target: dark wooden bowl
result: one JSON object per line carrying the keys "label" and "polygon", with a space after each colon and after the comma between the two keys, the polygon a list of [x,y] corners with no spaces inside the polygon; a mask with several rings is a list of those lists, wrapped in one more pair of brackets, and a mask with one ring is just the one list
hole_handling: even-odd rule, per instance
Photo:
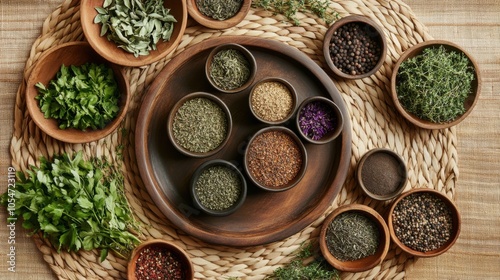
{"label": "dark wooden bowl", "polygon": [[[461,47],[451,42],[440,40],[430,40],[415,45],[406,50],[398,60],[395,65],[391,77],[391,94],[394,105],[399,113],[406,119],[413,124],[424,129],[444,129],[456,125],[462,121],[471,113],[479,98],[481,85],[480,71],[476,61],[468,52]],[[432,47],[437,47],[439,46],[443,46],[448,50],[454,51],[465,54],[470,61],[470,65],[474,70],[474,79],[472,82],[472,91],[469,97],[465,100],[464,104],[466,111],[462,115],[458,116],[452,121],[444,123],[437,123],[422,119],[406,110],[399,101],[396,87],[398,82],[397,79],[398,71],[401,64],[406,60],[422,53],[425,48]]]}
{"label": "dark wooden bowl", "polygon": [[[194,173],[191,179],[190,186],[190,193],[195,207],[210,215],[220,217],[229,215],[235,212],[242,206],[245,201],[247,192],[247,186],[245,178],[242,173],[235,165],[228,161],[220,159],[214,159],[206,162],[199,166]],[[196,194],[195,188],[198,179],[203,171],[214,166],[223,166],[228,168],[232,170],[237,173],[240,179],[241,183],[241,192],[238,200],[230,207],[224,210],[213,210],[208,208],[201,203],[199,198]]]}
{"label": "dark wooden bowl", "polygon": [[181,265],[185,280],[189,280],[194,279],[194,268],[192,262],[190,258],[184,250],[177,245],[172,242],[160,239],[151,239],[143,242],[134,249],[129,260],[127,270],[127,278],[130,280],[137,280],[135,272],[137,265],[137,261],[140,255],[141,251],[149,247],[149,248],[158,246],[164,248],[169,251],[172,252]]}
{"label": "dark wooden bowl", "polygon": [[[385,60],[387,52],[387,40],[382,29],[373,21],[367,17],[358,15],[352,15],[340,19],[330,26],[325,34],[323,44],[323,51],[326,64],[333,74],[338,77],[344,79],[361,79],[373,75],[383,64]],[[341,27],[351,23],[357,23],[363,25],[366,30],[369,30],[370,37],[374,38],[379,43],[382,50],[380,57],[374,68],[369,71],[362,74],[353,75],[342,72],[333,62],[330,55],[330,42],[335,32]]]}
{"label": "dark wooden bowl", "polygon": [[[294,116],[297,105],[297,94],[294,87],[286,80],[282,78],[276,77],[267,77],[260,80],[253,85],[249,95],[249,107],[252,114],[255,118],[262,122],[266,124],[273,125],[279,125],[287,122]],[[283,84],[289,91],[291,95],[292,99],[292,108],[289,114],[284,118],[280,120],[275,121],[267,120],[255,112],[254,107],[252,103],[252,98],[255,90],[257,86],[261,84],[268,82],[277,82]]]}
{"label": "dark wooden bowl", "polygon": [[[308,142],[314,144],[324,144],[332,141],[336,139],[341,133],[343,129],[344,119],[343,115],[339,107],[331,100],[327,98],[319,96],[315,96],[305,99],[299,106],[297,110],[295,122],[297,129],[299,133],[302,137],[304,139]],[[321,102],[331,108],[337,119],[337,124],[335,128],[323,136],[321,139],[315,140],[305,134],[301,128],[299,123],[299,119],[301,115],[301,112],[304,107],[311,102]]]}
{"label": "dark wooden bowl", "polygon": [[[332,266],[341,271],[348,272],[359,272],[368,270],[382,263],[389,249],[390,241],[390,235],[384,219],[380,214],[368,206],[360,204],[350,204],[339,207],[336,209],[326,217],[321,228],[319,240],[320,249],[324,257]],[[378,227],[380,236],[378,249],[375,254],[361,259],[352,261],[342,261],[338,259],[329,251],[326,240],[326,235],[328,227],[334,219],[341,214],[347,212],[354,212],[359,213],[371,219]]]}
{"label": "dark wooden bowl", "polygon": [[[33,120],[41,130],[50,136],[58,140],[68,143],[85,143],[95,141],[106,136],[116,129],[126,115],[129,103],[129,84],[126,78],[123,70],[120,66],[110,63],[98,55],[87,42],[70,42],[52,48],[42,55],[34,67],[27,82],[26,93],[26,102],[28,111]],[[55,78],[62,65],[68,66],[73,65],[78,66],[90,62],[103,63],[112,68],[121,95],[120,100],[120,111],[113,121],[107,124],[103,129],[93,130],[90,129],[85,131],[71,128],[64,129],[60,129],[56,120],[49,118],[45,118],[43,113],[40,109],[39,102],[34,98],[39,94],[35,84],[41,82],[46,85]]]}
{"label": "dark wooden bowl", "polygon": [[[232,130],[232,120],[231,113],[228,107],[221,99],[214,95],[206,92],[194,92],[186,95],[177,102],[171,110],[168,117],[167,123],[168,137],[175,148],[180,152],[185,155],[197,158],[202,158],[211,156],[219,152],[228,142],[230,138]],[[227,134],[225,140],[216,148],[210,151],[203,153],[198,152],[194,152],[184,148],[178,143],[173,134],[173,125],[176,113],[179,109],[185,102],[195,98],[205,98],[210,100],[214,102],[223,110],[226,115],[227,123]]]}
{"label": "dark wooden bowl", "polygon": [[205,15],[200,12],[196,3],[196,0],[187,0],[187,9],[189,14],[195,21],[204,26],[208,28],[215,29],[226,29],[234,26],[241,22],[245,18],[249,11],[251,6],[252,0],[243,0],[242,6],[237,14],[232,17],[225,20],[218,20],[211,17]]}
{"label": "dark wooden bowl", "polygon": [[[276,192],[280,192],[284,191],[289,190],[297,185],[302,179],[306,171],[307,167],[307,160],[308,160],[306,148],[305,147],[298,136],[291,130],[283,126],[270,126],[261,129],[254,134],[249,141],[244,155],[244,167],[247,174],[250,180],[253,184],[266,191]],[[256,137],[264,133],[270,132],[275,131],[284,133],[290,136],[295,142],[300,150],[302,158],[302,165],[296,176],[289,182],[285,184],[280,186],[274,187],[267,186],[254,177],[254,175],[249,168],[248,150],[252,145]],[[279,160],[287,161],[288,160],[284,158]]]}
{"label": "dark wooden bowl", "polygon": [[[226,93],[238,93],[250,87],[254,80],[257,72],[257,64],[255,58],[251,52],[246,48],[240,44],[232,43],[227,43],[214,47],[209,54],[206,60],[205,69],[206,78],[212,86],[212,87],[221,92]],[[244,55],[247,60],[249,64],[250,70],[250,75],[248,79],[244,84],[237,88],[231,89],[224,89],[219,87],[213,80],[210,76],[210,69],[214,56],[220,51],[227,50],[229,49],[234,49],[240,51]]]}
{"label": "dark wooden bowl", "polygon": [[157,45],[157,50],[150,51],[149,55],[136,57],[132,54],[118,47],[115,43],[110,41],[104,36],[100,36],[101,30],[101,24],[94,23],[94,19],[97,14],[95,7],[102,7],[105,0],[81,0],[80,13],[82,29],[87,40],[96,51],[98,53],[107,60],[120,65],[137,67],[147,65],[157,61],[171,53],[178,45],[184,33],[187,23],[187,9],[185,1],[179,0],[165,1],[165,7],[169,8],[171,13],[177,21],[174,25],[174,30],[169,41],[160,40]]}
{"label": "dark wooden bowl", "polygon": [[[416,188],[400,195],[392,204],[387,213],[387,223],[392,241],[400,248],[408,254],[418,257],[432,257],[440,255],[444,253],[454,245],[460,234],[461,228],[461,217],[457,207],[451,199],[444,194],[434,189],[420,188]],[[423,252],[415,250],[402,243],[395,233],[393,222],[394,221],[393,216],[394,210],[398,203],[400,203],[402,199],[417,193],[429,193],[436,196],[441,199],[450,210],[453,224],[451,235],[448,241],[439,248],[431,251]]]}
{"label": "dark wooden bowl", "polygon": [[[356,177],[358,184],[362,189],[365,194],[371,198],[377,200],[389,200],[394,198],[400,194],[404,190],[407,180],[408,176],[405,162],[400,155],[389,149],[381,148],[376,148],[365,153],[359,162],[356,171]],[[390,193],[382,195],[373,192],[369,190],[365,183],[363,179],[363,172],[373,167],[367,164],[367,162],[371,157],[374,161],[373,160],[372,164],[382,166],[383,163],[379,161],[375,161],[374,157],[381,154],[385,154],[391,156],[380,160],[389,160],[398,165],[397,173],[393,174],[387,174],[391,170],[386,170],[385,176],[399,179],[399,184],[396,190]],[[384,182],[379,182],[372,179],[368,183],[379,186]]]}

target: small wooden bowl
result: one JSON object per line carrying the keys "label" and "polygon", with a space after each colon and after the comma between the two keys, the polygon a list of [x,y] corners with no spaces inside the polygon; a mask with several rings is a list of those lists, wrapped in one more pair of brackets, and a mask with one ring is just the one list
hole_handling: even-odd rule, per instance
{"label": "small wooden bowl", "polygon": [[[366,195],[373,199],[382,201],[392,199],[399,195],[404,190],[408,176],[405,162],[400,155],[389,149],[381,148],[376,148],[365,153],[359,162],[357,167],[356,178],[358,183]],[[371,191],[367,184],[383,188],[389,184],[382,185],[384,180],[394,180],[394,178],[398,179],[398,187],[393,191],[386,194],[382,194]],[[369,178],[367,182],[365,179],[364,172],[371,173],[372,170],[380,171],[373,177]],[[390,168],[385,164],[389,164]],[[393,169],[397,166],[397,170]]]}
{"label": "small wooden bowl", "polygon": [[[167,123],[168,136],[171,142],[176,149],[183,154],[189,156],[197,158],[209,157],[219,152],[227,143],[229,141],[232,130],[232,119],[230,111],[228,107],[221,99],[214,95],[209,93],[203,92],[193,92],[185,96],[178,101],[176,103],[169,113]],[[195,98],[205,98],[210,100],[216,103],[223,110],[226,115],[227,125],[227,134],[225,140],[216,148],[210,151],[204,153],[191,151],[183,147],[178,143],[173,134],[173,125],[175,118],[176,113],[179,109],[185,102]]]}
{"label": "small wooden bowl", "polygon": [[[249,106],[252,113],[255,118],[262,122],[266,124],[272,125],[276,125],[283,124],[290,120],[294,114],[297,106],[297,101],[298,97],[294,87],[290,83],[284,79],[276,77],[267,77],[269,78],[264,78],[259,81],[253,85],[249,95]],[[275,82],[279,83],[283,85],[287,88],[290,93],[292,100],[291,110],[287,116],[282,119],[278,120],[271,120],[267,119],[263,116],[258,114],[252,101],[255,91],[258,86],[268,82]]]}
{"label": "small wooden bowl", "polygon": [[81,0],[80,13],[82,29],[87,40],[96,51],[98,53],[107,60],[120,65],[135,67],[147,65],[157,61],[168,55],[178,46],[187,26],[187,9],[185,1],[179,0],[165,1],[165,7],[170,8],[170,13],[174,16],[177,21],[174,25],[174,30],[169,41],[160,40],[156,45],[157,49],[150,51],[149,55],[136,57],[132,54],[118,47],[115,43],[108,40],[106,35],[100,37],[101,29],[101,24],[94,23],[94,17],[98,14],[95,8],[103,6],[104,0]]}
{"label": "small wooden bowl", "polygon": [[[255,78],[257,71],[257,66],[255,58],[251,52],[243,46],[239,44],[233,43],[226,43],[216,47],[212,49],[207,58],[205,66],[205,70],[206,76],[210,84],[217,90],[221,92],[228,93],[237,93],[242,91],[248,88],[253,82]],[[247,60],[249,64],[250,70],[250,75],[247,81],[243,85],[238,88],[230,89],[224,89],[219,87],[213,80],[210,76],[210,70],[211,64],[215,55],[220,51],[226,50],[229,49],[234,49],[240,51],[244,55]]]}
{"label": "small wooden bowl", "polygon": [[[194,206],[204,212],[210,215],[215,216],[226,216],[231,214],[238,210],[243,204],[246,198],[247,190],[247,186],[245,178],[240,170],[233,164],[228,161],[219,159],[213,159],[215,160],[210,160],[200,165],[195,171],[190,182],[190,194],[193,201]],[[230,169],[237,174],[241,182],[241,190],[240,195],[237,201],[230,207],[226,209],[222,210],[215,210],[208,208],[200,201],[199,197],[196,193],[196,185],[199,178],[203,171],[209,168],[215,166],[222,166]]]}
{"label": "small wooden bowl", "polygon": [[[306,99],[300,104],[297,110],[295,124],[300,135],[308,142],[315,144],[325,144],[334,140],[340,135],[343,129],[343,125],[344,121],[342,113],[337,105],[331,100],[327,98],[320,96],[314,96]],[[331,108],[331,110],[335,116],[337,121],[335,128],[327,133],[320,139],[317,140],[313,139],[309,136],[303,131],[300,123],[300,119],[302,115],[303,110],[306,105],[313,102],[320,102],[326,105]]]}
{"label": "small wooden bowl", "polygon": [[[454,245],[459,236],[461,228],[461,217],[457,207],[453,201],[444,194],[436,190],[423,188],[416,188],[400,195],[392,204],[387,213],[387,223],[392,241],[400,248],[408,254],[418,257],[433,257],[444,253]],[[420,193],[429,193],[441,199],[450,210],[453,224],[450,239],[439,248],[431,251],[423,252],[415,250],[405,245],[396,235],[393,223],[394,222],[393,215],[395,207],[405,198],[411,195],[417,194]]]}
{"label": "small wooden bowl", "polygon": [[[244,156],[244,167],[247,174],[251,182],[260,188],[266,191],[277,192],[285,191],[290,189],[296,186],[300,182],[304,175],[306,171],[307,167],[307,152],[305,147],[298,136],[291,130],[285,127],[281,126],[270,126],[261,129],[254,134],[249,141],[246,148]],[[300,169],[296,175],[292,180],[285,184],[280,186],[275,187],[267,186],[263,183],[257,179],[250,169],[249,165],[249,148],[254,144],[255,140],[259,135],[274,131],[284,133],[290,136],[295,142],[297,146],[300,150],[302,159],[302,164]],[[285,158],[281,158],[280,161],[284,161],[289,160]]]}
{"label": "small wooden bowl", "polygon": [[[394,67],[391,78],[391,94],[393,102],[398,112],[407,120],[417,126],[426,129],[444,129],[456,125],[462,121],[471,113],[479,98],[481,85],[480,71],[477,63],[470,54],[461,47],[453,43],[442,40],[430,40],[415,45],[406,50],[398,60]],[[414,114],[407,111],[399,101],[396,87],[398,82],[397,79],[398,73],[401,63],[422,53],[424,49],[431,47],[438,47],[443,45],[447,50],[454,51],[465,54],[465,56],[469,59],[470,65],[474,70],[474,79],[472,82],[472,91],[469,97],[465,100],[464,104],[466,112],[449,122],[443,123],[437,123],[422,119]]]}
{"label": "small wooden bowl", "polygon": [[[121,67],[108,62],[97,54],[87,42],[70,42],[52,48],[42,55],[34,67],[27,82],[26,93],[26,102],[28,111],[33,120],[40,129],[48,135],[58,140],[68,143],[85,143],[95,141],[106,136],[115,130],[119,125],[125,116],[128,108],[130,91],[129,84]],[[39,94],[35,84],[40,82],[47,86],[49,82],[55,78],[62,65],[68,66],[72,65],[79,66],[89,62],[104,64],[112,69],[121,95],[120,100],[120,110],[115,119],[106,125],[103,129],[82,131],[74,128],[60,129],[57,120],[51,118],[46,119],[39,106],[39,102],[34,98]]]}
{"label": "small wooden bowl", "polygon": [[241,22],[245,18],[249,11],[251,6],[252,0],[244,0],[240,9],[237,14],[232,17],[225,20],[220,20],[207,16],[200,12],[196,3],[196,0],[187,0],[187,9],[189,14],[195,21],[204,26],[208,28],[215,29],[226,29],[234,26]]}
{"label": "small wooden bowl", "polygon": [[[359,272],[368,270],[382,263],[389,249],[390,241],[390,237],[388,229],[384,219],[380,214],[368,206],[360,204],[350,204],[339,207],[326,217],[321,228],[319,240],[320,249],[327,262],[340,271],[349,272]],[[332,221],[341,214],[347,212],[353,212],[361,214],[371,219],[377,226],[379,230],[379,245],[375,254],[358,260],[350,261],[340,261],[329,251],[326,239],[327,230]]]}
{"label": "small wooden bowl", "polygon": [[[337,77],[345,79],[361,79],[373,75],[384,63],[387,52],[387,42],[383,30],[373,21],[366,16],[352,15],[340,19],[330,26],[325,34],[323,44],[323,50],[325,61],[328,67],[333,73]],[[374,38],[379,44],[381,48],[381,53],[377,63],[370,71],[360,74],[353,75],[345,73],[342,71],[333,63],[330,52],[330,44],[332,38],[338,29],[347,24],[351,24],[356,23],[362,25],[364,30],[366,30],[370,37]]]}
{"label": "small wooden bowl", "polygon": [[127,278],[130,280],[138,280],[135,273],[137,265],[137,261],[142,251],[148,248],[164,248],[172,253],[175,258],[180,263],[184,277],[183,279],[188,280],[194,279],[194,268],[190,258],[184,250],[172,242],[160,239],[151,239],[142,243],[133,250],[131,257],[128,263],[127,272]]}

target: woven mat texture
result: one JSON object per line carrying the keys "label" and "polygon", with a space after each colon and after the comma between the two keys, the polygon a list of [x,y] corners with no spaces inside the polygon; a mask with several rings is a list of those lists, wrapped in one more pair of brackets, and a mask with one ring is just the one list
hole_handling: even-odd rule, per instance
{"label": "woven mat texture", "polygon": [[[334,80],[344,99],[352,126],[352,153],[349,172],[345,183],[338,196],[327,211],[308,227],[284,240],[265,245],[246,248],[236,248],[207,244],[188,235],[169,223],[152,201],[140,177],[134,151],[134,135],[136,120],[142,99],[152,81],[172,57],[193,45],[206,39],[230,35],[252,36],[275,40],[299,49],[321,66],[325,66],[322,49],[323,38],[328,26],[321,20],[311,14],[298,14],[301,25],[295,26],[281,16],[267,11],[252,9],[246,18],[235,27],[225,30],[211,30],[198,25],[187,28],[180,44],[175,51],[165,58],[148,66],[137,68],[127,68],[126,72],[130,82],[132,97],[130,109],[120,128],[104,139],[86,144],[67,144],[53,139],[39,130],[28,114],[24,98],[25,84],[21,84],[17,93],[14,116],[14,131],[11,142],[12,165],[18,170],[24,171],[31,165],[37,164],[40,156],[50,157],[55,154],[70,153],[81,150],[88,156],[99,156],[121,165],[126,178],[126,193],[134,213],[139,220],[146,225],[142,233],[143,238],[161,238],[173,241],[184,249],[191,256],[194,266],[196,279],[226,279],[230,277],[238,277],[244,279],[261,279],[288,263],[305,241],[316,242],[323,219],[340,204],[363,203],[383,212],[386,204],[366,198],[356,186],[354,178],[354,169],[361,156],[370,149],[378,147],[390,148],[398,153],[405,159],[409,173],[409,181],[406,188],[425,187],[437,189],[454,199],[456,181],[458,176],[455,128],[434,131],[418,129],[407,122],[396,112],[389,95],[390,77],[393,65],[402,52],[416,43],[432,39],[427,30],[415,17],[409,6],[400,1],[350,0],[333,0],[330,4],[342,17],[355,14],[368,16],[382,27],[388,40],[388,52],[384,65],[374,76],[360,80],[352,81]],[[44,259],[59,279],[125,279],[127,262],[110,254],[104,262],[100,263],[97,251],[81,251],[77,253],[57,252],[48,242],[36,234],[34,240]],[[85,40],[80,24],[79,1],[66,0],[44,21],[41,35],[33,44],[24,72],[24,82],[29,76],[32,68],[42,53],[51,47],[70,41]],[[415,259],[392,246],[382,265],[361,273],[341,273],[342,279],[402,279],[415,263]]]}

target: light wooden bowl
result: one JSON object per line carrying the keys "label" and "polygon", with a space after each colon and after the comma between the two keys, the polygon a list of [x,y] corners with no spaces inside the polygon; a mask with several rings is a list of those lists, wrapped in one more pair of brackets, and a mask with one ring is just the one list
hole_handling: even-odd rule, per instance
{"label": "light wooden bowl", "polygon": [[[462,121],[471,113],[479,98],[481,85],[480,71],[477,63],[471,55],[461,47],[451,42],[440,40],[430,40],[415,45],[406,50],[398,60],[395,65],[391,77],[391,94],[394,105],[399,113],[406,119],[413,124],[424,129],[444,129],[456,125]],[[446,49],[463,53],[468,57],[471,66],[473,67],[475,76],[472,82],[472,91],[469,97],[465,100],[464,104],[466,111],[462,115],[458,116],[452,121],[444,123],[437,123],[422,119],[412,113],[407,111],[399,101],[398,94],[396,89],[398,81],[397,80],[398,71],[401,64],[406,60],[422,53],[425,48],[431,47],[435,47],[443,45]]]}
{"label": "light wooden bowl", "polygon": [[169,41],[164,41],[160,40],[157,45],[157,50],[152,50],[149,55],[136,57],[132,54],[118,47],[115,43],[108,40],[106,36],[100,36],[101,30],[101,24],[94,23],[94,19],[97,14],[95,7],[102,7],[104,0],[81,0],[80,13],[82,29],[87,40],[96,51],[98,53],[107,60],[120,65],[136,67],[150,64],[163,58],[173,51],[178,45],[184,33],[187,23],[187,8],[184,0],[179,0],[165,1],[165,7],[169,8],[171,13],[177,21],[174,25],[174,30]]}
{"label": "light wooden bowl", "polygon": [[[26,90],[26,102],[29,113],[33,120],[40,129],[48,135],[58,140],[68,143],[85,143],[95,141],[106,136],[116,129],[125,116],[128,108],[130,91],[129,88],[129,83],[125,76],[122,67],[108,62],[97,54],[87,42],[70,42],[52,48],[42,55],[39,60],[35,65],[28,80]],[[102,129],[84,131],[72,128],[60,129],[55,119],[46,119],[40,109],[39,102],[34,98],[39,94],[35,84],[41,81],[45,86],[54,78],[63,64],[67,66],[74,65],[81,65],[89,62],[103,63],[112,68],[116,79],[121,96],[120,101],[120,111],[113,121],[109,123]]]}
{"label": "light wooden bowl", "polygon": [[[400,248],[408,254],[418,257],[434,257],[443,254],[453,246],[459,237],[461,229],[461,217],[457,207],[453,201],[444,194],[434,189],[420,188],[416,188],[400,195],[392,204],[387,213],[387,223],[392,241]],[[412,249],[401,242],[397,236],[393,224],[393,215],[395,207],[406,197],[418,193],[429,193],[436,196],[442,200],[451,211],[453,226],[449,240],[439,248],[431,251],[423,252]]]}
{"label": "light wooden bowl", "polygon": [[[319,240],[320,249],[325,259],[335,268],[341,271],[348,272],[359,272],[368,270],[382,263],[389,249],[390,241],[390,237],[388,229],[384,219],[380,214],[368,206],[360,204],[350,204],[341,206],[336,209],[326,217],[321,228]],[[326,235],[328,227],[334,219],[341,214],[347,212],[353,212],[361,214],[371,219],[378,227],[380,236],[378,249],[375,254],[361,259],[352,261],[342,261],[337,259],[329,250],[326,241]]]}
{"label": "light wooden bowl", "polygon": [[152,239],[145,241],[136,247],[133,251],[130,259],[128,263],[127,272],[127,278],[130,280],[137,280],[135,272],[137,265],[137,261],[140,255],[140,252],[145,248],[157,246],[162,247],[175,254],[182,266],[184,274],[184,278],[182,279],[189,280],[194,279],[194,268],[192,262],[190,258],[184,250],[177,245],[172,242],[160,239]]}
{"label": "light wooden bowl", "polygon": [[[361,79],[372,75],[379,70],[379,69],[383,64],[385,60],[387,52],[387,40],[382,29],[373,21],[367,17],[358,15],[352,15],[343,18],[337,21],[330,26],[325,34],[323,44],[323,52],[326,64],[333,74],[338,77],[344,79]],[[333,63],[330,52],[330,42],[335,32],[341,27],[347,24],[351,24],[352,23],[357,23],[363,25],[369,32],[370,37],[374,38],[379,43],[382,50],[380,57],[376,65],[370,71],[360,74],[352,75],[343,72]]]}
{"label": "light wooden bowl", "polygon": [[187,4],[188,13],[195,21],[204,26],[208,28],[215,29],[226,29],[234,26],[241,22],[245,18],[249,11],[251,6],[252,0],[243,0],[242,6],[237,14],[232,17],[225,20],[218,20],[207,16],[201,13],[198,8],[195,0],[186,0]]}

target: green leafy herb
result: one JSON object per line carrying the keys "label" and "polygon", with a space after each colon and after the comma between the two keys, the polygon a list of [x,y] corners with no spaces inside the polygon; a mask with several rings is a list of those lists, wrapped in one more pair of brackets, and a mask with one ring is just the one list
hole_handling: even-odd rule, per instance
{"label": "green leafy herb", "polygon": [[209,75],[217,86],[226,90],[232,90],[240,87],[247,82],[251,74],[250,63],[241,51],[234,49],[224,49],[215,54],[209,69]]}
{"label": "green leafy herb", "polygon": [[164,1],[160,0],[105,0],[102,7],[95,8],[98,13],[94,19],[95,24],[101,23],[101,36],[107,35],[108,40],[116,43],[119,47],[133,54],[137,57],[141,55],[148,55],[151,50],[157,50],[156,45],[160,40],[169,41],[173,31],[176,20],[172,14],[170,14],[170,10],[164,7]]}
{"label": "green leafy herb", "polygon": [[241,7],[243,2],[242,0],[196,0],[196,4],[198,8],[202,14],[208,17],[219,20],[225,20],[234,16],[237,14]]}
{"label": "green leafy herb", "polygon": [[[34,233],[41,231],[44,237],[49,239],[59,252],[63,248],[70,251],[101,249],[101,261],[105,259],[110,249],[122,257],[126,257],[135,246],[139,243],[139,239],[128,230],[138,229],[126,199],[123,188],[123,176],[111,165],[101,160],[84,161],[82,157],[82,152],[78,152],[72,157],[66,154],[59,156],[54,156],[52,163],[42,157],[39,168],[33,166],[27,172],[27,176],[21,172],[17,173],[18,181],[16,185],[15,200],[15,216],[23,218],[23,227],[30,230]],[[1,196],[2,204],[6,205],[8,197],[6,193]]]}
{"label": "green leafy herb", "polygon": [[41,111],[44,113],[45,118],[52,118],[57,119],[60,129],[73,128],[84,130],[90,128],[95,130],[103,127],[116,117],[119,111],[119,90],[112,70],[103,64],[86,63],[80,66],[73,66],[68,67],[62,65],[55,78],[46,86],[40,82],[35,85],[39,92],[35,99],[39,101]]}
{"label": "green leafy herb", "polygon": [[338,272],[327,263],[323,258],[317,259],[313,258],[312,244],[308,244],[303,246],[297,254],[296,258],[284,267],[276,269],[271,276],[266,277],[267,280],[327,280],[340,279]]}
{"label": "green leafy herb", "polygon": [[340,18],[340,15],[330,7],[330,1],[326,0],[252,0],[252,6],[256,8],[261,8],[272,11],[278,14],[283,14],[287,19],[293,21],[294,25],[299,25],[300,22],[295,15],[299,12],[311,12],[313,13],[322,19],[328,24],[329,24]]}
{"label": "green leafy herb", "polygon": [[423,119],[436,123],[442,123],[451,121],[465,112],[465,108],[464,104],[471,91],[471,85],[474,78],[474,70],[470,65],[469,59],[462,53],[446,50],[443,46],[427,48],[420,54],[403,62],[400,66],[397,76],[397,90],[398,98],[404,108],[408,111]]}

